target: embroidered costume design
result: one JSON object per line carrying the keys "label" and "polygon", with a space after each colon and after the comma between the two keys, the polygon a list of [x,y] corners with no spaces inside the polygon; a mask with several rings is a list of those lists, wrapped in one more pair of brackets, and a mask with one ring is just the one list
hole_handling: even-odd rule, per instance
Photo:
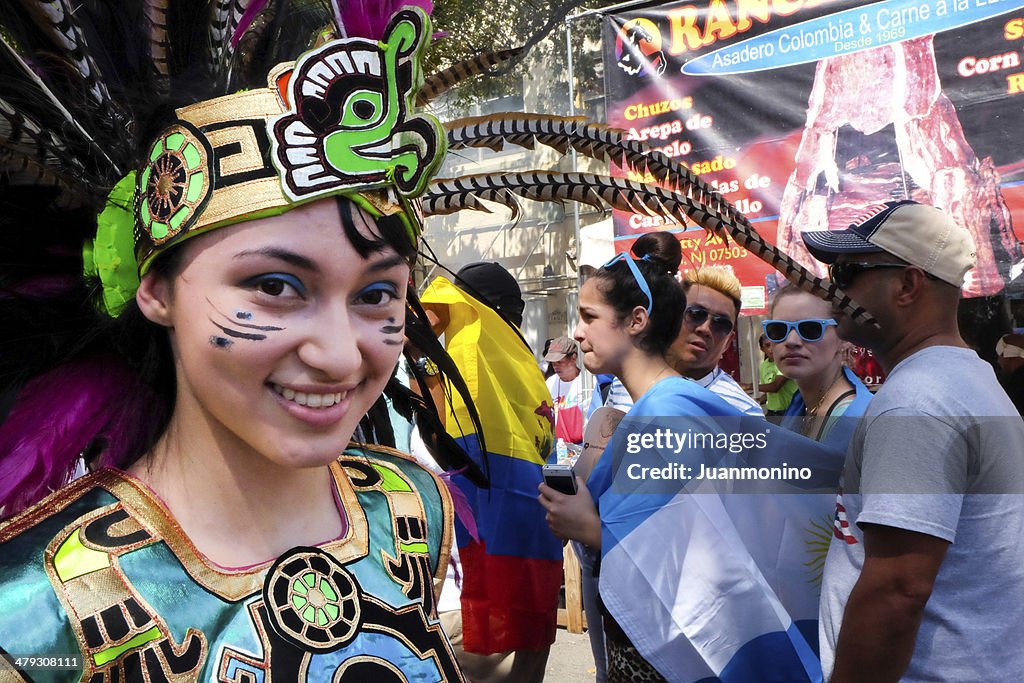
{"label": "embroidered costume design", "polygon": [[[292,549],[267,566],[236,570],[219,569],[198,555],[165,507],[137,481],[110,469],[86,477],[0,527],[0,579],[8,587],[15,576],[22,577],[16,590],[4,591],[0,643],[6,652],[82,652],[84,670],[68,673],[68,680],[103,681],[161,680],[174,681],[312,681],[463,680],[436,617],[433,581],[444,577],[453,513],[447,489],[431,474],[395,451],[353,447],[332,466],[338,500],[350,522],[346,536],[321,547]],[[1,658],[0,675],[19,676]],[[23,600],[37,609],[20,609]]]}
{"label": "embroidered costume design", "polygon": [[426,115],[410,115],[408,109],[421,75],[416,57],[421,57],[429,36],[429,22],[420,11],[404,10],[393,17],[381,42],[356,39],[333,42],[300,58],[288,84],[291,106],[289,113],[273,121],[275,163],[281,168],[285,193],[295,201],[335,192],[340,188],[362,187],[394,183],[403,195],[420,195],[443,157],[445,136],[438,120]]}
{"label": "embroidered costume design", "polygon": [[204,136],[182,122],[172,127],[157,140],[149,154],[150,162],[138,178],[138,225],[156,245],[161,245],[191,225],[202,210],[211,190],[211,180],[208,169],[213,152]]}

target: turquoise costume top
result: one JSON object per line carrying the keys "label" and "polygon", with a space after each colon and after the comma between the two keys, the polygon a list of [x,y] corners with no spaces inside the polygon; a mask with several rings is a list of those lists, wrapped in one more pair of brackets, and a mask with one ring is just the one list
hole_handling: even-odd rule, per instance
{"label": "turquoise costume top", "polygon": [[[436,616],[433,582],[443,580],[451,545],[452,507],[448,491],[433,474],[396,451],[363,445],[350,447],[331,467],[337,500],[348,520],[345,536],[316,547],[296,547],[271,562],[239,569],[226,569],[210,563],[193,545],[157,497],[129,474],[105,469],[78,480],[0,526],[0,680],[88,681],[200,681],[267,683],[281,681],[463,681],[453,654]],[[82,667],[76,670],[17,670],[8,658],[77,655]]]}

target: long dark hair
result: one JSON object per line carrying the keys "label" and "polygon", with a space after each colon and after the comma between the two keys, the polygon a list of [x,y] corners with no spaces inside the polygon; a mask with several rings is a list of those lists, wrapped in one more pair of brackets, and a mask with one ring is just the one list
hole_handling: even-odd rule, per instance
{"label": "long dark hair", "polygon": [[[15,513],[67,482],[80,455],[98,465],[128,466],[151,448],[167,428],[176,396],[175,370],[167,331],[146,319],[133,301],[114,319],[100,311],[100,283],[82,278],[82,244],[93,237],[104,197],[129,169],[139,168],[157,134],[174,121],[176,108],[248,87],[264,87],[270,67],[297,56],[331,19],[331,3],[273,3],[243,31],[227,31],[212,44],[210,4],[204,0],[186,0],[170,4],[161,22],[167,42],[152,55],[151,21],[136,4],[90,3],[67,20],[97,40],[85,68],[76,68],[83,56],[71,50],[64,62],[25,14],[21,3],[0,3],[0,19],[6,40],[25,52],[30,69],[24,75],[5,52],[3,98],[17,110],[13,133],[0,140],[0,152],[14,151],[0,162],[0,346],[0,518]],[[357,252],[364,256],[388,244],[411,263],[417,250],[400,220],[387,217],[377,220],[371,236],[355,229],[349,200],[336,200],[346,233]],[[157,277],[173,278],[179,270],[182,250],[172,246],[150,264]],[[72,113],[69,118],[53,101],[62,101]],[[41,95],[41,82],[56,98]],[[241,37],[238,50],[228,40]]]}
{"label": "long dark hair", "polygon": [[[107,315],[101,307],[102,288],[99,280],[82,277],[81,249],[70,246],[89,240],[96,228],[96,211],[87,208],[68,212],[55,204],[55,192],[39,187],[4,187],[0,191],[0,315],[5,322],[0,333],[0,394],[6,414],[0,414],[0,516],[12,515],[67,482],[79,457],[85,457],[91,466],[128,467],[152,447],[167,429],[176,401],[176,372],[167,330],[147,320],[133,299],[115,319]],[[346,237],[363,258],[390,245],[411,264],[417,252],[400,220],[389,218],[378,220],[369,234],[360,231],[353,219],[353,203],[346,198],[334,198]],[[156,277],[172,279],[180,269],[183,250],[176,246],[159,255],[150,267]]]}
{"label": "long dark hair", "polygon": [[[681,263],[681,249],[677,240],[668,233],[651,233],[636,240],[632,250],[635,264],[644,278],[651,292],[652,300],[650,322],[646,331],[637,341],[641,349],[653,355],[663,355],[678,336],[686,303],[685,295],[674,274]],[[597,280],[598,288],[605,300],[616,312],[622,321],[638,306],[646,307],[649,302],[624,260],[597,270],[592,277]]]}

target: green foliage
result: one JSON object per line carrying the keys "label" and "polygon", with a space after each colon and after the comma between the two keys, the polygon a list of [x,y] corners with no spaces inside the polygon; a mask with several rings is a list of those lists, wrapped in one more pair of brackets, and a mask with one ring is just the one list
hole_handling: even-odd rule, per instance
{"label": "green foliage", "polygon": [[[446,37],[435,42],[430,51],[424,69],[426,73],[433,73],[487,50],[523,46],[529,49],[524,57],[500,68],[494,74],[482,76],[458,86],[447,104],[456,109],[467,107],[477,101],[522,93],[523,81],[528,81],[538,62],[549,74],[563,74],[560,79],[565,80],[566,62],[564,35],[566,17],[579,11],[615,5],[615,0],[587,1],[584,9],[584,0],[436,0],[433,12],[434,31],[446,33]],[[596,65],[599,60],[583,50],[583,33],[591,37],[591,43],[599,36],[597,17],[573,22],[574,64],[577,79],[591,90],[599,86]]]}

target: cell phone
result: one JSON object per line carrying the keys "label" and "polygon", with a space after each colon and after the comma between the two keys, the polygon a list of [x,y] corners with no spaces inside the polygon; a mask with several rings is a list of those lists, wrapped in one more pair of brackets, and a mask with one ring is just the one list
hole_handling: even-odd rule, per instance
{"label": "cell phone", "polygon": [[575,475],[571,466],[560,464],[545,464],[542,469],[544,480],[547,485],[553,489],[567,495],[575,495],[577,492],[577,485]]}

